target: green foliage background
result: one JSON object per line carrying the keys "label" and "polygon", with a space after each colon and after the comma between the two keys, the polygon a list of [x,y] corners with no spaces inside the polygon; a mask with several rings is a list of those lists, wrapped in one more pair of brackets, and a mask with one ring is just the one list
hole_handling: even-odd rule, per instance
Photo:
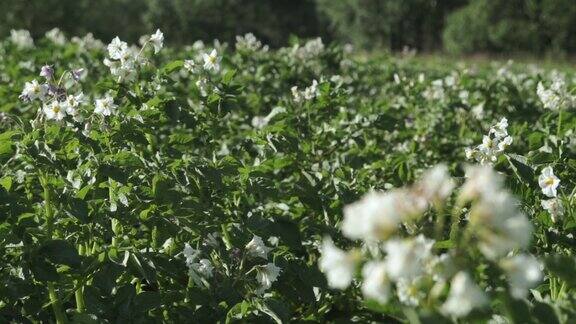
{"label": "green foliage background", "polygon": [[136,41],[140,35],[159,27],[169,35],[172,44],[188,44],[197,39],[232,41],[236,35],[253,32],[266,43],[276,47],[285,45],[290,35],[302,37],[321,36],[325,38],[354,43],[358,48],[399,50],[406,46],[426,51],[442,49],[452,53],[490,52],[494,53],[527,52],[532,54],[561,53],[574,53],[576,49],[576,7],[572,0],[294,0],[105,0],[98,1],[82,0],[3,0],[0,4],[0,35],[5,37],[12,28],[27,28],[37,37],[53,27],[59,27],[69,34],[76,35],[92,32],[100,39],[108,40],[118,35],[127,40]]}

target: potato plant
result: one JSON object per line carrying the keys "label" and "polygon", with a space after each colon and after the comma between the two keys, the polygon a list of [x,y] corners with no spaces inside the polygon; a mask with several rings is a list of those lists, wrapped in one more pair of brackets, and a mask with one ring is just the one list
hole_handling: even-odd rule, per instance
{"label": "potato plant", "polygon": [[197,42],[185,48],[166,48],[161,30],[143,37],[137,46],[116,38],[107,45],[89,35],[70,39],[55,29],[34,41],[26,31],[16,31],[0,43],[0,315],[2,322],[33,323],[340,322],[414,322],[568,323],[575,314],[576,282],[574,188],[576,142],[573,88],[575,79],[571,71],[553,71],[516,64],[434,64],[412,57],[360,56],[346,46],[326,45],[319,39],[299,41],[280,49],[270,49],[250,34],[238,37],[235,44]]}

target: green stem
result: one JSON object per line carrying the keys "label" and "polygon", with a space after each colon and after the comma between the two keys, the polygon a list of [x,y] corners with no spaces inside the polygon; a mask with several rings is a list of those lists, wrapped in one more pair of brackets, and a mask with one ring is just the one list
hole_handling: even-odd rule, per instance
{"label": "green stem", "polygon": [[[48,183],[48,179],[45,174],[41,173],[39,175],[40,183],[43,189],[43,195],[45,207],[46,227],[47,232],[49,237],[52,238],[53,236],[54,220],[53,216],[54,216],[51,200],[51,191]],[[63,324],[68,322],[62,310],[60,300],[56,292],[53,282],[48,282],[48,287],[49,299],[53,309],[57,324]]]}
{"label": "green stem", "polygon": [[559,140],[561,132],[562,116],[562,111],[563,111],[560,107],[558,117],[557,131],[557,133],[556,135]]}
{"label": "green stem", "polygon": [[54,283],[50,282],[48,282],[48,287],[49,297],[56,319],[56,323],[59,324],[63,324],[67,323],[67,320],[62,311],[62,308],[57,294],[54,285]]}
{"label": "green stem", "polygon": [[[83,291],[84,286],[82,282],[78,281],[75,283],[79,286],[75,292],[75,296],[77,312],[80,313],[84,313],[85,311],[85,302],[84,298]],[[85,250],[83,245],[81,244],[80,243],[78,250],[79,248],[79,255],[83,255]]]}

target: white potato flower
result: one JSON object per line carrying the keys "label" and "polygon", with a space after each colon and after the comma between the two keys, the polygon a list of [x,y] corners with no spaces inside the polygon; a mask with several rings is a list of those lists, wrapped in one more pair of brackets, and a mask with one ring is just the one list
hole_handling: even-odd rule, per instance
{"label": "white potato flower", "polygon": [[260,294],[269,289],[279,276],[281,271],[281,268],[277,266],[273,263],[268,263],[267,265],[261,266],[255,266],[257,272],[256,279],[260,286],[256,292]]}
{"label": "white potato flower", "polygon": [[347,252],[340,249],[335,246],[331,239],[325,238],[323,241],[321,249],[321,256],[319,262],[319,269],[326,274],[329,286],[338,289],[344,289],[348,287],[354,276],[359,259],[357,255],[352,252]]}
{"label": "white potato flower", "polygon": [[398,207],[400,198],[398,194],[379,192],[370,192],[362,197],[360,200],[344,207],[344,219],[342,223],[342,231],[345,236],[351,239],[361,239],[365,241],[376,241],[387,238],[396,232],[402,220]]}
{"label": "white potato flower", "polygon": [[444,314],[456,318],[466,317],[473,309],[485,306],[489,302],[484,292],[478,287],[467,273],[461,271],[455,275],[451,282],[450,292],[447,299],[441,309]]}
{"label": "white potato flower", "polygon": [[363,294],[365,298],[375,300],[383,304],[387,303],[391,296],[391,285],[386,273],[386,264],[383,262],[370,261],[363,266],[362,271],[363,282],[361,288]]}
{"label": "white potato flower", "polygon": [[553,170],[551,166],[548,166],[543,169],[541,174],[538,180],[540,188],[541,187],[543,194],[549,197],[557,197],[557,188],[560,183],[560,179],[556,176],[554,174]]}
{"label": "white potato flower", "polygon": [[109,57],[112,59],[116,60],[120,60],[123,58],[125,58],[128,52],[128,45],[125,41],[121,41],[119,37],[115,37],[112,41],[107,47]]}
{"label": "white potato flower", "polygon": [[22,49],[26,49],[34,47],[34,42],[29,31],[27,30],[11,30],[10,35],[10,40],[17,48]]}
{"label": "white potato flower", "polygon": [[210,260],[206,259],[202,259],[197,262],[191,264],[190,267],[190,271],[193,271],[205,278],[211,278],[213,275],[213,270],[214,268]]}
{"label": "white potato flower", "polygon": [[519,299],[526,297],[529,289],[535,287],[542,279],[542,273],[543,265],[534,256],[526,254],[520,254],[505,259],[500,262],[500,266],[504,269],[509,280],[512,296]]}
{"label": "white potato flower", "polygon": [[564,215],[565,210],[563,205],[560,199],[556,198],[546,200],[542,200],[541,203],[542,208],[546,210],[550,215],[553,222],[555,222]]}
{"label": "white potato flower", "polygon": [[154,49],[154,53],[157,54],[163,47],[164,38],[164,34],[159,30],[161,29],[157,29],[155,33],[150,37],[150,41],[153,46]]}
{"label": "white potato flower", "polygon": [[428,239],[421,234],[415,238],[403,239],[393,239],[386,242],[384,248],[387,254],[385,259],[386,269],[389,278],[393,281],[397,281],[401,279],[406,279],[411,280],[423,274],[425,270],[425,266],[430,262],[432,257],[431,250],[435,240]]}
{"label": "white potato flower", "polygon": [[33,80],[25,83],[25,85],[21,94],[21,98],[29,100],[33,100],[38,99],[42,100],[44,99],[48,89],[46,85],[44,84],[40,84],[37,80]]}
{"label": "white potato flower", "polygon": [[442,201],[449,197],[455,186],[455,184],[448,171],[448,167],[444,164],[439,164],[426,172],[416,186],[417,190],[423,197],[423,198],[432,203],[437,203]]}
{"label": "white potato flower", "polygon": [[47,120],[51,120],[53,119],[59,121],[63,120],[66,115],[66,111],[64,106],[63,103],[62,103],[57,100],[55,100],[50,103],[43,106],[43,111],[45,115]]}
{"label": "white potato flower", "polygon": [[459,199],[462,202],[473,200],[483,197],[489,200],[491,196],[501,191],[503,183],[503,178],[489,166],[465,166],[466,181],[460,190]]}
{"label": "white potato flower", "polygon": [[218,55],[216,49],[213,49],[209,54],[205,53],[204,52],[203,57],[204,64],[203,66],[205,70],[209,71],[213,70],[217,72],[220,68],[220,64],[219,64],[221,59]]}
{"label": "white potato flower", "polygon": [[66,38],[62,31],[58,28],[54,28],[45,33],[45,37],[56,45],[57,45],[61,46],[66,44]]}
{"label": "white potato flower", "polygon": [[113,114],[114,114],[118,107],[114,102],[114,100],[108,93],[104,98],[98,99],[96,99],[95,104],[95,108],[94,112],[101,115],[105,116],[109,116]]}
{"label": "white potato flower", "polygon": [[254,235],[252,239],[245,247],[247,251],[249,256],[255,257],[259,257],[264,259],[268,259],[268,253],[273,249],[271,248],[266,246],[261,237]]}
{"label": "white potato flower", "polygon": [[399,301],[405,305],[413,307],[418,306],[423,298],[425,298],[425,294],[420,288],[420,281],[418,277],[413,279],[401,279],[397,281],[396,285],[396,289]]}

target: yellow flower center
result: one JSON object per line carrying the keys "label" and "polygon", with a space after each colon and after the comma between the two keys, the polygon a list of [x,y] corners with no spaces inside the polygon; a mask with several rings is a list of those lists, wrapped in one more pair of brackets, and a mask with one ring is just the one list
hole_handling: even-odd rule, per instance
{"label": "yellow flower center", "polygon": [[551,177],[547,178],[545,181],[545,185],[548,186],[552,186],[554,183],[554,179]]}

